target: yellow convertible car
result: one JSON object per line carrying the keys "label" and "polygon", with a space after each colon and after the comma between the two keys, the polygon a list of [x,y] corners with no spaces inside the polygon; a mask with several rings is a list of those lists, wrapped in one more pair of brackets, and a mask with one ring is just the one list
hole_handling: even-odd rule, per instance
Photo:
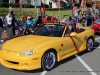
{"label": "yellow convertible car", "polygon": [[43,68],[43,70],[49,70],[53,69],[56,64],[56,62],[58,62],[69,57],[85,50],[90,51],[92,52],[95,41],[95,34],[93,30],[89,28],[85,27],[80,27],[78,33],[74,32],[70,32],[68,25],[55,23],[47,23],[37,29],[33,34],[23,36],[12,39],[8,41],[3,44],[1,49],[0,50],[0,63],[4,66],[8,68],[10,68],[20,70],[32,70],[36,69]]}

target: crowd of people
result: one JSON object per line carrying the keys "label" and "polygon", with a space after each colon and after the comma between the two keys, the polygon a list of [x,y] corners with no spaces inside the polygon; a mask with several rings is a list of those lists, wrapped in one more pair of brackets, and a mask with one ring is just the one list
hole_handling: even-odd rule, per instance
{"label": "crowd of people", "polygon": [[53,16],[46,15],[46,10],[44,6],[42,5],[40,9],[41,16],[40,16],[37,18],[35,18],[31,16],[24,17],[20,18],[20,20],[15,19],[14,12],[13,14],[13,10],[10,6],[8,13],[7,11],[7,14],[5,18],[5,22],[1,16],[0,21],[0,42],[1,42],[5,41],[2,39],[2,31],[7,33],[7,39],[9,40],[13,38],[13,37],[25,35],[29,33],[33,33],[35,29],[36,29],[44,23],[47,22],[61,22],[66,24],[69,25],[69,29],[71,24],[72,27],[70,27],[74,29],[75,25],[79,24],[85,26],[91,26],[92,22],[93,21],[94,21],[99,18],[99,14],[90,6],[89,8],[88,6],[86,11],[82,11],[80,8],[75,5],[72,6],[72,16],[69,17],[69,19],[66,19],[66,16],[63,16],[61,19],[59,16],[51,15]]}

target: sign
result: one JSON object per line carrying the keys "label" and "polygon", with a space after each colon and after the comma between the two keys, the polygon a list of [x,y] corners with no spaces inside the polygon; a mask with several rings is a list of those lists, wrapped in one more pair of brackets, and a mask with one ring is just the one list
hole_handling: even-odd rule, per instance
{"label": "sign", "polygon": [[34,0],[34,6],[41,6],[41,0]]}

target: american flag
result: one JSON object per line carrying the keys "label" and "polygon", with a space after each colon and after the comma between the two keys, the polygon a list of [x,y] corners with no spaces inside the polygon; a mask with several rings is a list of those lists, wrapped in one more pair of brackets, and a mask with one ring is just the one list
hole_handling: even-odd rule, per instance
{"label": "american flag", "polygon": [[60,0],[58,0],[56,4],[59,9],[60,7]]}
{"label": "american flag", "polygon": [[84,0],[82,0],[81,3],[81,7],[85,6],[84,5]]}
{"label": "american flag", "polygon": [[22,0],[19,0],[19,6],[21,12],[22,6]]}

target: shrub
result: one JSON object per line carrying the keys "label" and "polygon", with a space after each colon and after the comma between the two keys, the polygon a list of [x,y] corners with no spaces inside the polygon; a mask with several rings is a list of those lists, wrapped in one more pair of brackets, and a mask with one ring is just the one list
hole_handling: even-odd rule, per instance
{"label": "shrub", "polygon": [[12,3],[10,4],[9,5],[9,6],[14,7],[19,7],[19,4],[17,3]]}
{"label": "shrub", "polygon": [[0,2],[0,7],[9,7],[9,4],[5,2]]}
{"label": "shrub", "polygon": [[33,8],[34,6],[30,4],[23,4],[23,8]]}

